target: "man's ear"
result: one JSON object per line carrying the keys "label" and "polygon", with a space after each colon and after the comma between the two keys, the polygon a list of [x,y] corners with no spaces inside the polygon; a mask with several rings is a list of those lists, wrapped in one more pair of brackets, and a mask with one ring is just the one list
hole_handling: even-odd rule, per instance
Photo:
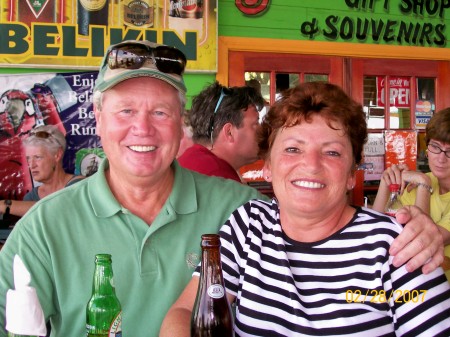
{"label": "man's ear", "polygon": [[96,135],[100,137],[99,131],[101,124],[101,110],[100,112],[94,103],[93,110],[94,108],[94,114],[96,122]]}
{"label": "man's ear", "polygon": [[234,128],[232,124],[230,123],[226,123],[223,127],[221,132],[222,132],[227,142],[234,142]]}

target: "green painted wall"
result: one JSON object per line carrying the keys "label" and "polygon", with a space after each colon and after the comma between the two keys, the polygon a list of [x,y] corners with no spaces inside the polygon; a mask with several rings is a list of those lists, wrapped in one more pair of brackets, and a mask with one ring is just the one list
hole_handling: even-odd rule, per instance
{"label": "green painted wall", "polygon": [[[446,0],[271,0],[265,11],[257,15],[246,15],[239,11],[234,0],[218,0],[219,14],[219,36],[254,37],[294,40],[305,40],[383,44],[410,46],[420,46],[442,48],[450,48],[450,1]],[[367,29],[365,35],[363,28],[367,24]],[[247,0],[237,0],[244,4]],[[358,24],[360,33],[357,37]],[[408,29],[412,30],[407,34]]]}

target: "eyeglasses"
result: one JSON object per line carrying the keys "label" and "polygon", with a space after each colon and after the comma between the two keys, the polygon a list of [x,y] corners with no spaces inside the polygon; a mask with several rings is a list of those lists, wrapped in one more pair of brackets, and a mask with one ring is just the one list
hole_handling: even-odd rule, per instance
{"label": "eyeglasses", "polygon": [[224,97],[232,94],[232,90],[229,88],[224,87],[221,89],[221,93],[219,98],[216,104],[213,115],[212,115],[210,123],[210,129],[209,127],[210,132],[211,146],[213,143],[213,139],[214,127],[215,117],[220,106]]}
{"label": "eyeglasses", "polygon": [[142,67],[147,59],[151,59],[159,71],[166,73],[173,73],[181,76],[185,70],[186,62],[186,57],[181,51],[176,48],[168,46],[158,46],[153,48],[149,46],[137,44],[127,44],[112,48],[108,55],[108,65],[110,69],[138,69]]}
{"label": "eyeglasses", "polygon": [[432,144],[428,144],[427,149],[432,153],[437,154],[441,154],[439,153],[443,152],[447,158],[450,158],[450,150],[444,150],[439,147],[439,146]]}

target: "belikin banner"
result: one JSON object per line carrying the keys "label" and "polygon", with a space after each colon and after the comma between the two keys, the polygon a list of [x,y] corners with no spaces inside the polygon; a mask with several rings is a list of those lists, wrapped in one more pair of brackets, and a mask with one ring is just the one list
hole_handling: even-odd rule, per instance
{"label": "belikin banner", "polygon": [[22,65],[64,69],[98,67],[105,50],[110,45],[126,40],[139,40],[144,39],[177,47],[185,53],[188,59],[187,68],[188,72],[215,72],[217,68],[217,0],[0,0],[0,66]]}

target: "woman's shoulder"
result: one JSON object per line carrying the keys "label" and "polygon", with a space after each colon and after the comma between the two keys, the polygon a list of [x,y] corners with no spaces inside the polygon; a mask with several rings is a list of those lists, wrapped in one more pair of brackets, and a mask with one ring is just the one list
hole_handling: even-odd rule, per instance
{"label": "woman's shoulder", "polygon": [[259,213],[263,211],[267,212],[271,211],[276,210],[278,209],[278,205],[276,200],[275,198],[271,199],[267,196],[264,195],[262,198],[255,198],[251,199],[240,207],[242,208],[246,208],[248,212],[253,213]]}
{"label": "woman's shoulder", "polygon": [[33,187],[32,190],[25,194],[23,201],[39,201],[40,199],[38,192],[38,190],[39,186],[35,187]]}
{"label": "woman's shoulder", "polygon": [[360,230],[367,230],[371,233],[375,235],[378,230],[382,232],[387,233],[392,236],[397,236],[402,230],[402,225],[398,223],[396,219],[383,213],[374,210],[369,208],[361,207],[357,207],[354,217],[351,222],[354,227],[360,226]]}
{"label": "woman's shoulder", "polygon": [[274,198],[270,201],[261,199],[252,199],[247,202],[235,210],[232,215],[232,219],[235,221],[248,223],[252,222],[253,224],[258,223],[276,223],[278,218],[279,211],[277,202]]}

